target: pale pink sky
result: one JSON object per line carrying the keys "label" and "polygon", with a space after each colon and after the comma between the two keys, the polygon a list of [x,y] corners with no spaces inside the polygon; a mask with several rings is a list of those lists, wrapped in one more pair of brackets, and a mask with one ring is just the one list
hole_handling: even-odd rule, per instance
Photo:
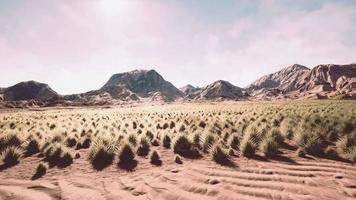
{"label": "pale pink sky", "polygon": [[100,88],[112,74],[137,69],[154,69],[178,87],[189,83],[198,86],[203,86],[219,79],[227,80],[236,85],[243,87],[262,75],[275,71],[292,64],[297,63],[312,67],[316,65],[329,63],[344,64],[356,62],[356,2],[344,0],[255,0],[196,1],[180,0],[35,0],[0,0],[0,66],[1,72],[0,87],[10,86],[21,81],[32,80],[48,83],[53,89],[62,94],[78,93]]}

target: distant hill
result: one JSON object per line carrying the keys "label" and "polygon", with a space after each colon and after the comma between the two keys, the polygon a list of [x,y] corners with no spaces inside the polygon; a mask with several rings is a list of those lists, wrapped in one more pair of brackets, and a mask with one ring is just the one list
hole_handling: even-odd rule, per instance
{"label": "distant hill", "polygon": [[286,92],[295,90],[296,88],[296,82],[300,76],[302,76],[310,71],[310,69],[304,66],[296,64],[294,64],[279,71],[268,75],[266,75],[258,79],[248,86],[246,89],[250,91],[253,91],[265,88],[277,88],[282,91]]}
{"label": "distant hill", "polygon": [[164,79],[161,75],[154,70],[134,70],[134,71],[116,74],[113,75],[108,81],[99,91],[104,91],[108,92],[112,91],[112,88],[118,86],[123,87],[140,97],[146,98],[158,93],[165,99],[171,101],[183,96],[183,93],[172,84]]}
{"label": "distant hill", "polygon": [[186,85],[178,89],[181,91],[186,95],[192,94],[193,93],[199,90],[200,88],[192,86],[193,85],[187,84],[189,85]]}
{"label": "distant hill", "polygon": [[263,100],[286,99],[302,99],[306,98],[323,99],[356,99],[356,63],[347,65],[337,65],[333,64],[319,65],[311,69],[299,64],[294,64],[276,72],[264,76],[258,79],[245,88],[241,88],[223,80],[219,80],[202,88],[195,87],[189,84],[179,89],[169,82],[164,79],[159,73],[154,70],[136,70],[112,75],[105,85],[99,89],[90,91],[85,93],[68,95],[63,96],[58,94],[46,84],[33,81],[22,82],[7,88],[0,88],[0,107],[18,107],[70,105],[78,106],[93,105],[111,105],[134,104],[149,102],[155,102],[159,103],[177,101],[196,101],[203,100],[210,101],[233,100]]}
{"label": "distant hill", "polygon": [[3,92],[3,97],[5,101],[11,101],[30,100],[37,100],[46,101],[58,96],[58,94],[46,84],[33,81],[28,81],[26,82],[22,82],[10,87],[6,88]]}
{"label": "distant hill", "polygon": [[356,98],[356,64],[344,65],[339,65],[330,64],[326,65],[319,65],[311,69],[312,70],[300,65],[292,65],[275,73],[264,76],[254,82],[246,88],[254,97],[261,99],[277,97],[296,98]]}
{"label": "distant hill", "polygon": [[240,100],[245,99],[248,95],[245,89],[235,86],[230,83],[226,81],[220,80],[218,80],[199,90],[191,94],[188,98],[192,98],[198,100]]}

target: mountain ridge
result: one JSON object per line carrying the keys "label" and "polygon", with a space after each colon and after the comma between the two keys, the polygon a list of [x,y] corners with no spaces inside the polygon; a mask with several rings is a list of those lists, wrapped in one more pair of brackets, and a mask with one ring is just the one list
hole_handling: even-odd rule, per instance
{"label": "mountain ridge", "polygon": [[195,87],[189,84],[178,89],[173,84],[166,80],[156,70],[135,70],[127,72],[113,74],[108,80],[100,89],[78,94],[66,95],[60,95],[51,88],[47,84],[34,81],[21,82],[10,87],[6,88],[0,88],[0,102],[29,101],[42,101],[44,105],[81,105],[128,104],[132,103],[188,101],[203,100],[213,101],[230,100],[271,100],[275,99],[332,98],[347,98],[356,99],[356,64],[341,65],[330,64],[322,65],[318,65],[310,69],[300,64],[293,64],[273,73],[265,75],[257,79],[245,88],[236,86],[225,80],[218,80],[204,87]]}

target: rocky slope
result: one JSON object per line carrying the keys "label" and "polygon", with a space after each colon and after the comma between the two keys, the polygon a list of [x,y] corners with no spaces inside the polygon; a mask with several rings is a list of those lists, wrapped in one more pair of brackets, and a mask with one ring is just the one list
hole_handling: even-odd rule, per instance
{"label": "rocky slope", "polygon": [[311,70],[306,67],[301,65],[295,64],[294,64],[279,71],[268,75],[266,75],[255,81],[246,88],[249,91],[256,91],[261,89],[276,88],[277,88],[282,91],[285,92],[293,91],[297,89],[296,82],[300,76],[302,76],[306,74]]}
{"label": "rocky slope", "polygon": [[220,80],[202,88],[198,88],[190,85],[178,89],[154,70],[136,70],[129,72],[114,74],[102,88],[84,93],[63,96],[59,95],[46,84],[33,81],[23,82],[7,88],[0,88],[0,107],[18,107],[72,105],[116,105],[149,102],[162,102],[186,100],[188,101],[203,100],[211,101],[230,100],[263,100],[286,99],[295,99],[314,98],[318,99],[337,98],[347,98],[356,99],[356,63],[347,65],[336,65],[332,64],[324,65],[319,65],[311,69],[301,65],[295,64],[276,72],[262,77],[245,88],[237,87],[226,81]]}
{"label": "rocky slope", "polygon": [[192,86],[193,85],[187,84],[189,85],[184,86],[178,89],[184,93],[184,95],[188,95],[193,93],[199,90],[200,90],[200,88]]}
{"label": "rocky slope", "polygon": [[188,95],[187,97],[188,99],[203,100],[239,100],[246,99],[248,96],[247,92],[243,89],[233,85],[227,81],[219,80],[195,92]]}
{"label": "rocky slope", "polygon": [[356,98],[355,90],[356,88],[356,64],[344,65],[335,65],[331,64],[327,65],[319,65],[311,69],[311,70],[303,66],[295,64],[279,71],[275,73],[264,76],[254,82],[246,88],[253,97],[259,99],[288,98],[296,99],[299,98]]}
{"label": "rocky slope", "polygon": [[112,76],[109,80],[99,91],[109,93],[111,96],[120,98],[123,97],[125,98],[128,97],[136,99],[137,98],[160,98],[165,101],[172,101],[178,98],[183,96],[183,93],[172,84],[164,79],[163,77],[154,70],[134,70],[134,71],[116,74]]}
{"label": "rocky slope", "polygon": [[13,101],[30,100],[34,100],[47,101],[54,98],[58,97],[58,94],[46,84],[33,81],[29,81],[25,82],[22,82],[10,87],[6,88],[3,92],[3,97],[4,101]]}

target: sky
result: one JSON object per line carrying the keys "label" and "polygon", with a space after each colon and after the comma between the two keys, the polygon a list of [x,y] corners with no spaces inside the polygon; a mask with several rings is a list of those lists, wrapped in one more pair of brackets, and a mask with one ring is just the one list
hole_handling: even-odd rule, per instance
{"label": "sky", "polygon": [[102,87],[111,75],[136,69],[154,69],[176,86],[180,87],[189,83],[195,86],[204,86],[218,80],[226,80],[237,86],[244,87],[261,76],[277,71],[285,67],[296,63],[304,65],[310,68],[319,64],[348,64],[356,62],[356,0],[194,0],[29,0],[0,0],[0,87],[7,87],[22,81],[33,80],[46,83],[60,94],[68,94],[84,92]]}

